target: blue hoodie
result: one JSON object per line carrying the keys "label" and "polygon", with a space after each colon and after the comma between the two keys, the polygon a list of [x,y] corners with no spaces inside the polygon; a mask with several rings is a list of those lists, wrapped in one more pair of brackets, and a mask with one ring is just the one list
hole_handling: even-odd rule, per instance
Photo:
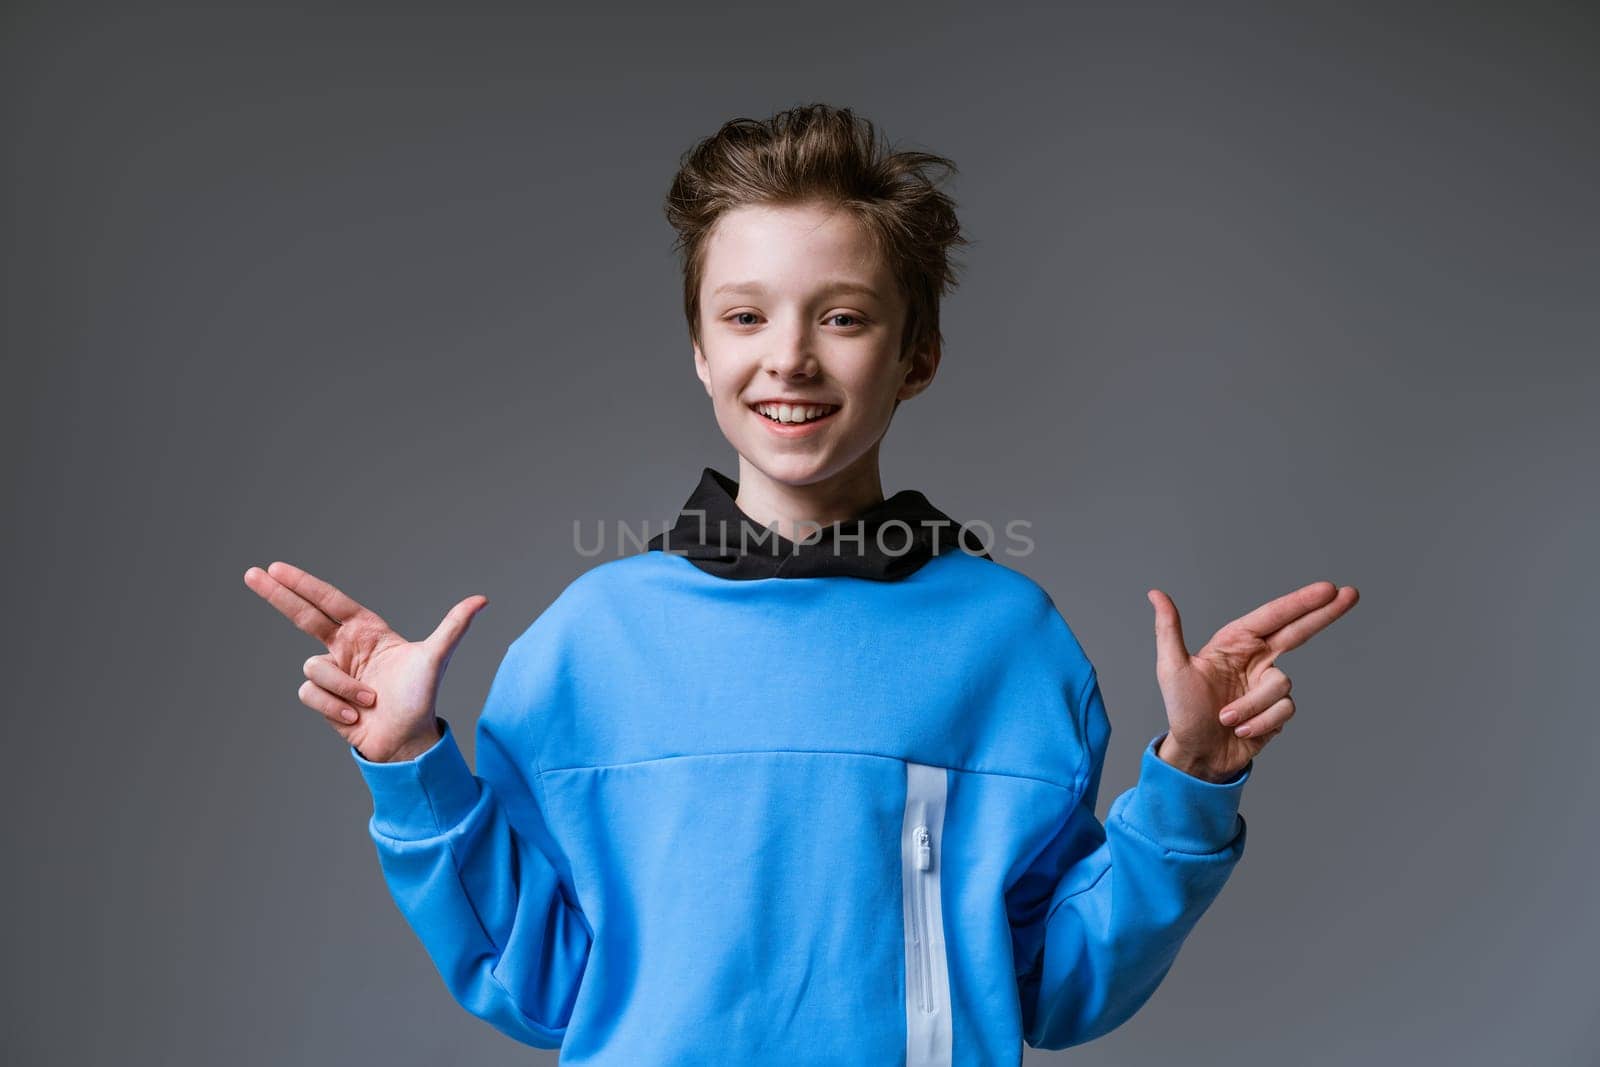
{"label": "blue hoodie", "polygon": [[435,746],[412,760],[377,764],[350,750],[374,798],[370,830],[390,892],[460,1005],[526,1045],[561,1049],[560,1063],[599,1065],[1019,1065],[1023,1045],[1058,1050],[1108,1033],[1147,1001],[1242,854],[1246,828],[1237,806],[1250,769],[1220,785],[1192,777],[1156,757],[1160,734],[1143,749],[1138,784],[1115,799],[1103,826],[1094,813],[1110,728],[1094,669],[1049,595],[1035,583],[939,529],[950,521],[919,493],[904,490],[865,513],[855,535],[795,543],[774,535],[754,549],[707,527],[747,519],[732,503],[737,484],[708,467],[675,526],[639,554],[606,561],[578,576],[507,649],[477,723],[475,776],[445,718]]}

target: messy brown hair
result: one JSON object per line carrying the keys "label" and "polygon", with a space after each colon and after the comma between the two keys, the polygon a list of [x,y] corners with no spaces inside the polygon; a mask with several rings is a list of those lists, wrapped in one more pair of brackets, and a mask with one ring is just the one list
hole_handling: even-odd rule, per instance
{"label": "messy brown hair", "polygon": [[699,300],[707,242],[717,222],[728,210],[748,204],[781,205],[821,200],[852,212],[863,224],[900,285],[907,312],[900,339],[900,358],[919,346],[943,346],[939,322],[939,298],[957,285],[956,266],[948,257],[951,247],[971,243],[961,234],[953,200],[935,186],[938,178],[956,172],[955,163],[943,157],[916,150],[891,151],[871,122],[848,109],[815,103],[782,110],[768,119],[734,118],[684,153],[665,201],[666,217],[678,235],[673,249],[680,254],[684,286],[684,308],[692,341],[700,343]]}

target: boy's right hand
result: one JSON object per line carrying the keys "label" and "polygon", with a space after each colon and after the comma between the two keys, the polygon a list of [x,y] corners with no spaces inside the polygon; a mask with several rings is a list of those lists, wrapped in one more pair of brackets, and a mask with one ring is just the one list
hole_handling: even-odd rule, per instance
{"label": "boy's right hand", "polygon": [[[336,732],[365,758],[377,763],[412,759],[433,746],[441,735],[435,712],[435,700],[445,667],[475,615],[489,600],[477,594],[456,604],[427,639],[408,643],[380,617],[329,584],[288,563],[274,562],[265,570],[253,566],[244,573],[245,584],[306,633],[325,645],[329,652],[309,658],[303,666],[307,681],[299,688],[299,700],[325,718]],[[373,703],[362,700],[362,692],[373,694]]]}

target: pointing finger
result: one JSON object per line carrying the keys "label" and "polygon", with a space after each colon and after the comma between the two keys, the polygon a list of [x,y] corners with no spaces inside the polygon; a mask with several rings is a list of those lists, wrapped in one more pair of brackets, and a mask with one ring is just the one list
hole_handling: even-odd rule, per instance
{"label": "pointing finger", "polygon": [[298,628],[327,646],[331,646],[339,626],[318,608],[278,581],[266,571],[253,566],[244,573],[244,580],[248,587],[268,602]]}
{"label": "pointing finger", "polygon": [[362,606],[332,585],[297,567],[281,561],[276,561],[267,568],[269,574],[317,607],[336,622],[343,623],[362,610]]}
{"label": "pointing finger", "polygon": [[1333,601],[1297,619],[1265,638],[1268,645],[1280,654],[1302,644],[1348,611],[1359,599],[1359,592],[1354,586],[1347,586],[1339,589]]}
{"label": "pointing finger", "polygon": [[1247,614],[1233,621],[1229,626],[1241,628],[1259,637],[1272,633],[1309,612],[1325,605],[1337,595],[1337,587],[1327,580],[1312,583],[1260,606]]}

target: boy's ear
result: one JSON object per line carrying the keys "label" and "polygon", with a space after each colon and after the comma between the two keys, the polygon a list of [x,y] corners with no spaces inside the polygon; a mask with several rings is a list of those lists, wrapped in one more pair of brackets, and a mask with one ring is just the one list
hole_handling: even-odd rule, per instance
{"label": "boy's ear", "polygon": [[693,357],[697,376],[702,382],[708,397],[712,397],[712,389],[710,379],[709,366],[698,342],[694,342],[693,347]]}
{"label": "boy's ear", "polygon": [[904,380],[896,394],[897,400],[904,400],[916,395],[928,387],[934,378],[942,354],[937,341],[931,341],[925,345],[917,347],[911,351]]}

